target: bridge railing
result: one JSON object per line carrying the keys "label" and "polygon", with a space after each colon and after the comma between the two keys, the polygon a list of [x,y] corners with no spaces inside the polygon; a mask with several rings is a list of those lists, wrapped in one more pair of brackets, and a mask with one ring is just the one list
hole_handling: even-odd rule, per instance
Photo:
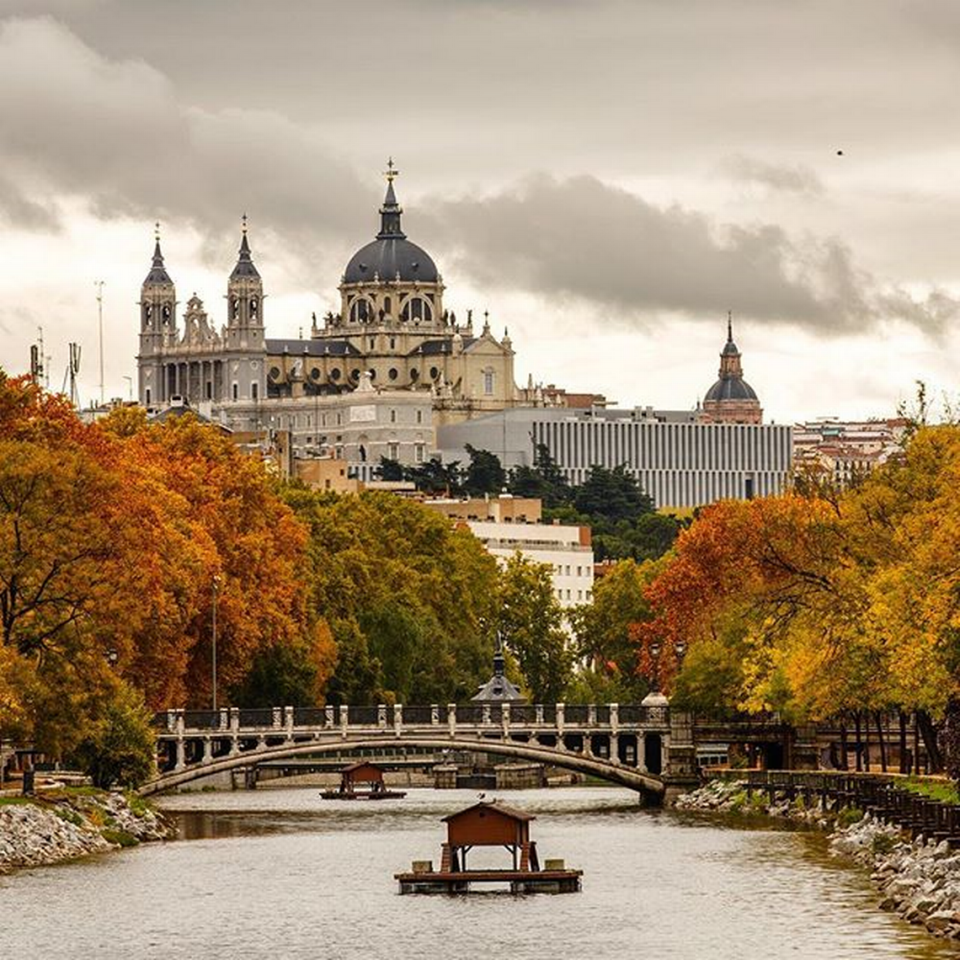
{"label": "bridge railing", "polygon": [[504,727],[586,729],[644,726],[665,726],[669,721],[669,711],[659,706],[647,707],[637,704],[531,704],[469,703],[465,704],[398,705],[329,705],[322,707],[223,708],[219,710],[171,710],[155,715],[155,727],[166,733],[181,734],[185,731],[203,731],[233,733],[240,730],[259,731],[268,737],[271,730],[278,731],[356,728],[397,729],[412,727],[444,727],[455,726],[497,729]]}

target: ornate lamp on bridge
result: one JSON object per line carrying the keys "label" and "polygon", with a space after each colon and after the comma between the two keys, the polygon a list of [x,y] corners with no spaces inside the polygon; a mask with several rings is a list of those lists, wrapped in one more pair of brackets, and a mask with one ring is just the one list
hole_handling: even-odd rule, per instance
{"label": "ornate lamp on bridge", "polygon": [[642,706],[649,707],[653,706],[660,707],[668,707],[668,700],[660,690],[659,679],[659,672],[661,648],[659,641],[655,640],[650,643],[649,650],[652,663],[652,669],[650,679],[650,690],[642,702]]}

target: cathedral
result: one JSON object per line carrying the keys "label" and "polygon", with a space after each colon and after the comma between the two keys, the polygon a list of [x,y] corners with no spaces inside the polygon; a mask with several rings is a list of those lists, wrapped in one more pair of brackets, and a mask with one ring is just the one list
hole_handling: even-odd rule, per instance
{"label": "cathedral", "polygon": [[265,332],[264,283],[254,263],[245,218],[237,260],[226,285],[227,322],[217,328],[194,293],[178,323],[176,287],[165,265],[158,233],[151,268],[141,288],[138,376],[140,402],[150,410],[184,403],[235,431],[289,430],[296,454],[331,453],[361,466],[357,474],[369,474],[383,456],[410,464],[426,460],[434,445],[434,426],[516,406],[545,403],[541,392],[514,384],[514,353],[508,333],[494,337],[487,316],[477,330],[470,310],[462,322],[445,306],[443,278],[430,255],[406,237],[394,186],[396,173],[391,161],[377,235],[351,257],[340,280],[340,313],[329,313],[321,324],[314,318],[309,339],[272,339]]}
{"label": "cathedral", "polygon": [[[348,463],[351,474],[364,481],[374,478],[382,457],[408,465],[426,462],[437,450],[437,430],[521,408],[555,407],[604,409],[604,397],[593,394],[569,394],[552,386],[518,388],[514,381],[514,352],[507,330],[499,339],[492,333],[487,315],[476,326],[470,310],[462,321],[444,303],[445,286],[436,264],[426,251],[406,237],[394,185],[397,172],[390,161],[377,235],[350,258],[341,277],[339,313],[329,312],[320,324],[314,315],[309,338],[273,339],[265,331],[264,282],[255,264],[244,218],[237,260],[227,282],[225,324],[212,321],[196,293],[189,298],[180,319],[175,285],[166,267],[157,232],[152,264],[141,288],[138,382],[140,404],[154,412],[186,406],[255,443],[264,437],[289,436],[289,450],[294,457],[333,456]],[[670,417],[709,423],[760,424],[763,415],[756,394],[743,379],[741,357],[728,319],[728,340],[722,351],[719,378],[696,411],[677,412]]]}

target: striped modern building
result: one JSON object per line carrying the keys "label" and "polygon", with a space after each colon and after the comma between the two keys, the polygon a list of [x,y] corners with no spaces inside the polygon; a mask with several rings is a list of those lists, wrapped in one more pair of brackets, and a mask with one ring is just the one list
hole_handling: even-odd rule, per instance
{"label": "striped modern building", "polygon": [[650,408],[619,410],[594,408],[587,410],[557,409],[514,409],[438,429],[438,446],[445,461],[466,460],[465,444],[496,453],[505,467],[533,464],[536,446],[544,444],[572,484],[581,484],[594,464],[613,469],[622,463],[659,508],[691,508],[725,498],[743,499],[781,492],[792,473],[792,429],[789,425],[705,422],[693,411],[656,411]]}

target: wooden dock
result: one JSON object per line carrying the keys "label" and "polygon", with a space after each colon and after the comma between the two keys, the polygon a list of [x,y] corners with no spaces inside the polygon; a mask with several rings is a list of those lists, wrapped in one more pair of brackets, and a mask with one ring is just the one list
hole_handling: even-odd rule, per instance
{"label": "wooden dock", "polygon": [[473,884],[495,884],[506,885],[511,893],[557,893],[578,892],[581,888],[582,871],[570,869],[533,871],[529,870],[492,870],[472,870],[442,873],[429,871],[401,873],[394,875],[400,886],[400,893],[456,894],[469,892]]}

